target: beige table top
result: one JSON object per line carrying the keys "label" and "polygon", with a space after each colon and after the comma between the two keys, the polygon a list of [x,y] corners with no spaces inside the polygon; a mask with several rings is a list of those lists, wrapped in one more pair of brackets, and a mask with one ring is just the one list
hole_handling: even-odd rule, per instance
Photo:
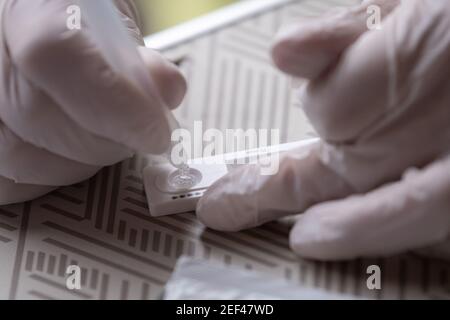
{"label": "beige table top", "polygon": [[[160,296],[178,258],[183,255],[206,259],[227,265],[259,271],[275,277],[281,277],[296,285],[317,287],[358,296],[378,298],[428,298],[449,296],[449,264],[439,260],[426,258],[411,253],[387,259],[358,260],[339,263],[325,263],[303,260],[293,256],[288,247],[288,226],[280,222],[238,234],[228,234],[205,230],[192,213],[155,219],[149,215],[141,177],[141,170],[145,163],[144,157],[137,157],[123,163],[105,169],[92,179],[78,185],[64,188],[35,201],[19,205],[0,207],[0,299],[156,299]],[[168,57],[180,61],[190,85],[188,97],[176,115],[189,127],[195,120],[202,120],[207,128],[280,128],[283,141],[291,141],[310,135],[311,129],[293,98],[290,81],[271,66],[268,51],[271,38],[282,23],[311,15],[319,14],[331,6],[352,4],[355,0],[297,1],[280,1],[273,1],[269,8],[233,22],[225,19],[212,30],[198,34],[198,22],[188,39],[178,36],[175,42],[166,41],[160,37],[149,38],[149,45],[161,46]],[[79,265],[82,270],[82,291],[70,291],[65,288],[66,268],[70,264]],[[382,268],[382,291],[369,291],[366,286],[366,267],[375,263]],[[215,16],[212,21],[220,20]]]}

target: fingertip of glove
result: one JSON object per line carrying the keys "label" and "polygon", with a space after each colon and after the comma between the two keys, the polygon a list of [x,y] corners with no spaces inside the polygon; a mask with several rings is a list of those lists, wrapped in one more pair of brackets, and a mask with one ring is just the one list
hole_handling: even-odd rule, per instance
{"label": "fingertip of glove", "polygon": [[315,26],[309,27],[306,25],[299,25],[292,27],[283,29],[279,34],[276,41],[273,45],[271,51],[272,59],[275,65],[283,72],[297,77],[308,79],[316,79],[330,64],[336,58],[336,54],[328,49],[322,40],[314,35],[319,32],[314,30]]}
{"label": "fingertip of glove", "polygon": [[214,230],[225,232],[238,232],[248,228],[252,215],[246,210],[242,208],[242,200],[239,196],[225,193],[222,188],[216,187],[217,188],[212,187],[201,199],[198,204],[196,213],[198,218],[205,226]]}
{"label": "fingertip of glove", "polygon": [[162,98],[167,105],[170,109],[174,109],[178,107],[182,102],[186,94],[187,90],[187,82],[185,78],[178,68],[174,65],[168,62],[163,65],[156,67],[152,71],[152,75],[156,82],[160,93]]}
{"label": "fingertip of glove", "polygon": [[301,257],[309,259],[319,260],[324,261],[337,259],[335,252],[329,250],[325,247],[319,242],[317,243],[315,242],[307,236],[302,235],[297,232],[291,232],[290,239],[289,241],[291,250]]}
{"label": "fingertip of glove", "polygon": [[198,220],[204,225],[208,228],[219,231],[228,232],[238,231],[230,227],[227,217],[227,213],[222,209],[220,202],[212,197],[204,196],[199,202],[197,206],[196,213]]}
{"label": "fingertip of glove", "polygon": [[226,212],[223,205],[219,199],[213,195],[210,196],[206,195],[198,202],[196,213],[197,217],[202,224],[211,229],[224,232],[234,232],[239,230],[230,225],[228,212]]}
{"label": "fingertip of glove", "polygon": [[320,220],[312,218],[308,216],[301,216],[292,230],[290,234],[289,241],[291,249],[297,254],[302,257],[312,259],[324,261],[335,260],[340,260],[349,258],[348,254],[351,250],[351,246],[346,242],[346,238],[336,230],[329,230]]}
{"label": "fingertip of glove", "polygon": [[149,68],[151,76],[154,80],[161,97],[170,109],[174,109],[180,105],[186,95],[187,89],[187,81],[177,66],[166,59],[160,54],[148,48],[143,47],[139,47],[139,50],[146,64]]}
{"label": "fingertip of glove", "polygon": [[303,223],[301,216],[298,221],[291,231],[289,237],[289,241],[291,249],[298,254],[304,257],[316,258],[317,251],[314,244],[315,244],[316,232],[314,232],[314,226],[305,226]]}

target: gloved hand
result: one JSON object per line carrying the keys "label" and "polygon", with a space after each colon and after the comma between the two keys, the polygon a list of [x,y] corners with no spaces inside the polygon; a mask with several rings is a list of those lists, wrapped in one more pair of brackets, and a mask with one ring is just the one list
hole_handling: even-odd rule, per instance
{"label": "gloved hand", "polygon": [[[162,103],[148,100],[146,95],[124,78],[114,73],[92,41],[87,28],[83,24],[81,30],[68,30],[68,7],[78,2],[68,0],[36,1],[18,0],[0,0],[1,23],[0,56],[0,164],[0,205],[15,202],[28,200],[43,194],[57,187],[79,182],[95,174],[101,167],[114,164],[131,156],[134,151],[157,153],[164,150],[170,143],[170,132],[163,114],[163,108],[174,108],[181,102],[186,90],[185,80],[176,68],[157,53],[145,48],[140,49]],[[131,33],[136,40],[136,46],[144,44],[139,30],[136,8],[131,0],[117,0],[116,4]]]}
{"label": "gloved hand", "polygon": [[[450,86],[448,78],[450,70],[450,6],[446,0],[373,0],[364,2],[357,8],[294,26],[281,33],[273,50],[274,61],[284,71],[293,76],[307,79],[307,84],[299,93],[305,111],[323,141],[306,151],[292,153],[281,159],[279,174],[267,177],[260,176],[258,166],[243,167],[216,183],[201,200],[198,207],[198,217],[209,227],[220,230],[235,231],[258,226],[269,221],[289,215],[300,213],[290,237],[291,248],[301,256],[325,260],[344,259],[365,256],[383,256],[434,244],[445,240],[450,230]],[[380,5],[384,20],[379,31],[369,31],[366,25],[368,5]]]}

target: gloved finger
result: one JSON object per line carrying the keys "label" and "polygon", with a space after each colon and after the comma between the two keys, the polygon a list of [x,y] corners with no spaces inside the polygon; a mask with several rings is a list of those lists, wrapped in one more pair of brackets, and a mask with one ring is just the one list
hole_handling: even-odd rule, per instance
{"label": "gloved finger", "polygon": [[0,206],[23,202],[28,200],[37,198],[46,194],[54,190],[56,188],[54,187],[33,185],[21,184],[16,183],[13,181],[0,176]]}
{"label": "gloved finger", "polygon": [[0,176],[21,184],[26,184],[50,186],[60,186],[73,184],[84,180],[94,175],[101,167],[91,166],[67,159],[56,155],[27,143],[19,138],[3,124],[0,121]]}
{"label": "gloved finger", "polygon": [[159,53],[153,50],[146,48],[140,30],[142,30],[143,26],[137,7],[134,1],[126,0],[115,0],[115,4],[122,16],[122,20],[128,28],[129,32],[134,39],[136,43],[140,45],[139,49],[140,53],[150,72],[150,75],[154,81],[158,91],[169,108],[174,109],[180,105],[187,91],[187,84],[185,79],[180,72],[176,65],[175,65],[165,58]]}
{"label": "gloved finger", "polygon": [[[64,112],[80,126],[95,134],[143,152],[163,152],[169,144],[169,129],[162,109],[166,107],[163,99],[150,100],[147,95],[125,78],[113,72],[90,39],[88,29],[84,28],[80,31],[66,29],[66,10],[71,1],[49,2],[45,1],[23,2],[19,1],[5,7],[5,32],[11,57],[20,72],[44,91],[62,108]],[[41,27],[36,31],[36,24]]]}
{"label": "gloved finger", "polygon": [[[93,134],[78,125],[69,117],[48,96],[19,74],[15,73],[12,67],[8,75],[15,78],[16,90],[9,96],[4,97],[4,104],[13,108],[14,112],[0,112],[3,121],[7,122],[9,127],[24,140],[34,145],[71,160],[94,166],[104,166],[111,165],[131,156],[132,152],[125,147],[108,139]],[[150,69],[155,74],[156,84],[169,106],[174,107],[180,104],[187,86],[184,81],[174,80],[178,75],[177,69],[158,54],[149,49],[142,48],[141,52]],[[176,85],[181,87],[171,90]]]}
{"label": "gloved finger", "polygon": [[356,7],[333,12],[317,19],[304,21],[297,24],[282,29],[278,35],[272,51],[273,60],[278,67],[283,71],[291,75],[302,78],[311,79],[315,79],[334,64],[342,53],[345,50],[351,45],[364,33],[368,30],[367,25],[367,21],[369,17],[367,13],[368,6],[377,5],[381,10],[381,17],[384,19],[395,9],[401,0],[369,0]]}
{"label": "gloved finger", "polygon": [[4,75],[15,82],[16,89],[8,95],[0,97],[2,107],[0,111],[0,117],[7,124],[9,128],[23,140],[33,145],[65,158],[89,165],[98,166],[104,166],[111,165],[131,156],[133,152],[124,146],[112,141],[89,132],[75,122],[45,93],[19,74],[12,66]]}
{"label": "gloved finger", "polygon": [[291,233],[290,240],[292,248],[295,252],[304,257],[325,260],[349,259],[366,256],[385,256],[438,243],[445,240],[449,236],[450,228],[450,155],[442,160],[435,162],[421,171],[410,171],[404,177],[402,181],[387,185],[365,195],[353,196],[347,199],[317,205],[298,218],[297,222]]}
{"label": "gloved finger", "polygon": [[302,212],[312,205],[325,200],[341,198],[353,192],[344,180],[331,171],[319,161],[318,150],[321,144],[315,144],[307,148],[302,148],[286,155],[280,159],[279,170],[275,175],[263,176],[260,166],[256,165],[245,166],[232,172],[211,186],[199,202],[197,209],[197,215],[200,221],[210,228],[222,231],[238,231],[259,226],[267,222],[286,216]]}
{"label": "gloved finger", "polygon": [[[351,143],[357,140],[369,139],[374,132],[380,132],[396,117],[413,106],[422,99],[428,98],[419,95],[435,91],[444,79],[444,73],[438,71],[439,66],[448,66],[448,59],[444,58],[449,49],[446,45],[436,46],[440,41],[447,45],[449,37],[442,32],[449,26],[448,15],[441,13],[449,10],[445,2],[437,1],[405,1],[383,22],[381,31],[367,33],[343,54],[335,68],[319,79],[310,82],[301,97],[304,110],[319,134],[324,140],[335,143]],[[424,82],[417,86],[417,79],[429,79],[429,82]]]}
{"label": "gloved finger", "polygon": [[180,105],[187,91],[187,83],[185,79],[181,74],[178,68],[172,63],[166,59],[159,53],[151,49],[140,46],[139,50],[144,61],[148,67],[150,74],[153,78],[158,91],[169,108],[174,109]]}

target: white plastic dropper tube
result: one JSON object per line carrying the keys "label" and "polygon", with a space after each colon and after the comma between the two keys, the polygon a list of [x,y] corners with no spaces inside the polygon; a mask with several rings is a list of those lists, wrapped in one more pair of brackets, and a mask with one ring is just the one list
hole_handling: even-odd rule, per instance
{"label": "white plastic dropper tube", "polygon": [[[134,42],[126,29],[112,0],[79,0],[82,15],[89,28],[89,32],[106,60],[114,71],[129,79],[142,90],[143,93],[148,95],[151,101],[161,101],[160,105],[164,105],[159,94],[155,90],[146,66],[138,51],[136,43]],[[173,114],[168,108],[164,108],[164,112],[172,133],[181,127]],[[171,155],[172,148],[168,148],[165,155],[174,166],[182,170],[188,170],[187,160],[183,151],[183,163],[175,165]]]}

